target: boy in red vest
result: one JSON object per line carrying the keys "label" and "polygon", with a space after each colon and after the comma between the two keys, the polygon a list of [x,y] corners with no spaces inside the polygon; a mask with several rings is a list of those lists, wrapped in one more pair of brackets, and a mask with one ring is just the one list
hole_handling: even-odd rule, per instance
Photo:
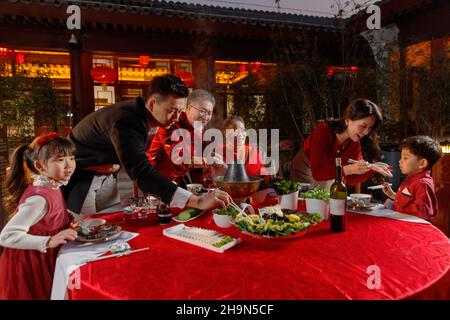
{"label": "boy in red vest", "polygon": [[426,220],[430,220],[430,218],[436,216],[438,209],[433,180],[431,176],[431,168],[441,157],[441,149],[439,143],[427,136],[413,136],[404,140],[401,146],[401,158],[399,162],[401,173],[408,176],[401,185],[396,194],[386,182],[383,191],[390,199],[386,199],[385,207],[401,212],[414,215]]}

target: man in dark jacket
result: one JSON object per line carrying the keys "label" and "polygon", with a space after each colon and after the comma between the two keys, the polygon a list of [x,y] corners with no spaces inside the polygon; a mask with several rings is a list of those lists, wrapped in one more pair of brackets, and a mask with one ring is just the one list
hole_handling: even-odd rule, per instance
{"label": "man in dark jacket", "polygon": [[99,110],[90,114],[81,120],[69,134],[69,139],[75,144],[77,152],[76,156],[77,168],[69,183],[64,189],[68,208],[72,213],[87,215],[93,214],[119,201],[117,187],[116,174],[120,165],[143,192],[148,192],[158,196],[172,207],[183,208],[187,206],[203,209],[208,209],[219,205],[228,206],[231,199],[227,193],[217,190],[201,198],[193,195],[160,175],[151,165],[146,156],[146,151],[149,141],[149,136],[156,131],[157,127],[168,128],[177,121],[181,112],[185,109],[188,90],[180,78],[170,75],[154,77],[150,84],[147,101],[140,97],[135,100],[126,101]]}

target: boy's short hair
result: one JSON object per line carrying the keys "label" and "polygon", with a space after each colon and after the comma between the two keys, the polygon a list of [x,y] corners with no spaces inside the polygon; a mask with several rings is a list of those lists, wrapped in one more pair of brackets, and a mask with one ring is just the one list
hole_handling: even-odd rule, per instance
{"label": "boy's short hair", "polygon": [[159,95],[163,97],[166,96],[171,95],[175,96],[179,98],[183,98],[187,97],[189,93],[188,89],[180,78],[176,76],[167,74],[169,75],[158,76],[154,77],[151,81],[148,88],[148,92],[147,96],[150,97],[155,94]]}
{"label": "boy's short hair", "polygon": [[442,154],[441,148],[438,142],[428,136],[413,136],[405,139],[401,144],[401,149],[407,148],[411,153],[420,158],[427,160],[429,165],[427,169],[431,169],[434,164],[441,158]]}

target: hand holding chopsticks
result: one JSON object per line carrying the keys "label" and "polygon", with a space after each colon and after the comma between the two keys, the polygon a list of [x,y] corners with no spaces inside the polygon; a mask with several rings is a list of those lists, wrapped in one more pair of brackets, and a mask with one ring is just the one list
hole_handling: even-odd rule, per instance
{"label": "hand holding chopsticks", "polygon": [[367,169],[377,172],[386,177],[391,177],[393,176],[391,172],[393,169],[391,165],[381,162],[370,163],[368,162],[363,160],[359,160],[349,159],[348,162],[349,163],[353,165],[357,165],[355,174],[362,174],[368,171]]}

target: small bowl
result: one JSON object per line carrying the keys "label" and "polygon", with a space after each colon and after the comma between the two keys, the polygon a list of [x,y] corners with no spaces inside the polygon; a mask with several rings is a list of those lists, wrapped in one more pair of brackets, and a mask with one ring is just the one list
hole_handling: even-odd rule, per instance
{"label": "small bowl", "polygon": [[226,215],[220,215],[213,212],[213,218],[216,225],[222,228],[228,228],[232,226],[232,219],[230,216]]}
{"label": "small bowl", "polygon": [[106,220],[102,219],[91,219],[89,220],[85,220],[81,221],[79,225],[80,227],[81,233],[84,235],[90,235],[95,234],[102,225],[106,224]]}
{"label": "small bowl", "polygon": [[350,194],[350,198],[351,198],[354,205],[357,205],[363,207],[369,207],[372,197],[373,196],[369,194],[355,193],[354,194]]}

